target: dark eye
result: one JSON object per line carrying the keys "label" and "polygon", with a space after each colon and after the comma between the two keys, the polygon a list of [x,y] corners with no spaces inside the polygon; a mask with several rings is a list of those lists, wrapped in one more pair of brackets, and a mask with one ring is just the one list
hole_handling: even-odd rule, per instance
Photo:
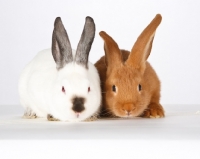
{"label": "dark eye", "polygon": [[115,92],[116,92],[116,86],[114,84],[112,87],[112,91]]}
{"label": "dark eye", "polygon": [[139,83],[138,88],[138,90],[141,91],[142,89],[142,87]]}
{"label": "dark eye", "polygon": [[90,87],[88,87],[88,92],[90,92]]}
{"label": "dark eye", "polygon": [[65,89],[62,85],[62,92],[65,93]]}

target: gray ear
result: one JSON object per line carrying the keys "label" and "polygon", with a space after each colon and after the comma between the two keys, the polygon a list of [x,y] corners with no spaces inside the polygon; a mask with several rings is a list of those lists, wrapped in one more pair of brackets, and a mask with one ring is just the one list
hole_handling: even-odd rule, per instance
{"label": "gray ear", "polygon": [[55,20],[53,33],[52,40],[52,54],[55,61],[57,65],[57,69],[63,68],[66,64],[73,61],[72,50],[70,42],[66,31],[63,25],[60,17],[57,17]]}
{"label": "gray ear", "polygon": [[94,39],[95,33],[95,26],[94,22],[92,18],[88,16],[87,18],[86,16],[85,24],[81,37],[81,38],[78,45],[75,57],[75,61],[76,63],[81,65],[85,67],[87,70],[88,66],[88,57],[91,47],[92,44]]}

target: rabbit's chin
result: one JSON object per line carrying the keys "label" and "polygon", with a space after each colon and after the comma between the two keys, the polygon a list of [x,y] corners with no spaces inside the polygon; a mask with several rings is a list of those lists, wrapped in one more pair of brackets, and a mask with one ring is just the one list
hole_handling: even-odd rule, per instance
{"label": "rabbit's chin", "polygon": [[89,111],[88,109],[84,111],[79,113],[77,112],[72,111],[68,110],[66,110],[66,113],[63,113],[64,111],[61,112],[57,110],[51,111],[54,113],[51,113],[52,116],[57,119],[61,121],[73,122],[77,122],[84,121],[91,116],[94,115],[93,111]]}
{"label": "rabbit's chin", "polygon": [[123,118],[131,118],[139,116],[140,113],[136,113],[132,114],[134,113],[126,114],[128,113],[115,112],[115,114],[114,112],[115,116]]}
{"label": "rabbit's chin", "polygon": [[114,109],[113,114],[118,117],[127,118],[131,118],[140,116],[143,112],[145,108],[143,109],[139,108],[141,109],[137,109],[137,107],[135,110],[131,110],[129,111],[119,108],[118,109]]}
{"label": "rabbit's chin", "polygon": [[66,117],[57,118],[61,121],[72,122],[78,122],[86,120],[86,117],[84,117],[80,114],[78,117],[76,114],[72,117],[64,118]]}

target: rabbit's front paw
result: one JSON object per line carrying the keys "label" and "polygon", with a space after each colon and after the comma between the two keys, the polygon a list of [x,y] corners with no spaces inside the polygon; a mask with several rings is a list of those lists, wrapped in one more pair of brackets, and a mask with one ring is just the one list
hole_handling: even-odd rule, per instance
{"label": "rabbit's front paw", "polygon": [[140,117],[149,118],[161,118],[165,116],[164,113],[163,107],[159,104],[155,103],[151,103],[148,107],[148,108],[144,110],[144,111]]}
{"label": "rabbit's front paw", "polygon": [[33,119],[37,118],[36,113],[33,112],[30,108],[26,108],[26,110],[24,112],[23,118],[29,119]]}
{"label": "rabbit's front paw", "polygon": [[59,119],[54,118],[52,115],[48,114],[47,117],[48,121],[59,121]]}
{"label": "rabbit's front paw", "polygon": [[98,114],[95,114],[90,117],[84,120],[84,121],[88,122],[98,120]]}

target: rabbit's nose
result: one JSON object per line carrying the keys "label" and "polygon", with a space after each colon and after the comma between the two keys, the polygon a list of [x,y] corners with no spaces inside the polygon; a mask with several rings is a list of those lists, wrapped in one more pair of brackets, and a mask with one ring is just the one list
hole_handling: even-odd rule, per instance
{"label": "rabbit's nose", "polygon": [[84,104],[85,100],[85,98],[79,97],[75,97],[74,99],[73,97],[72,103],[73,101],[73,105],[72,109],[75,113],[79,113],[85,110]]}
{"label": "rabbit's nose", "polygon": [[131,115],[131,111],[127,111],[125,110],[126,115],[129,116]]}
{"label": "rabbit's nose", "polygon": [[122,110],[124,111],[127,116],[129,116],[133,113],[131,112],[134,111],[136,109],[134,105],[130,103],[129,104],[125,104]]}
{"label": "rabbit's nose", "polygon": [[128,110],[122,109],[122,112],[123,110],[126,116],[130,116],[132,114],[132,110]]}

